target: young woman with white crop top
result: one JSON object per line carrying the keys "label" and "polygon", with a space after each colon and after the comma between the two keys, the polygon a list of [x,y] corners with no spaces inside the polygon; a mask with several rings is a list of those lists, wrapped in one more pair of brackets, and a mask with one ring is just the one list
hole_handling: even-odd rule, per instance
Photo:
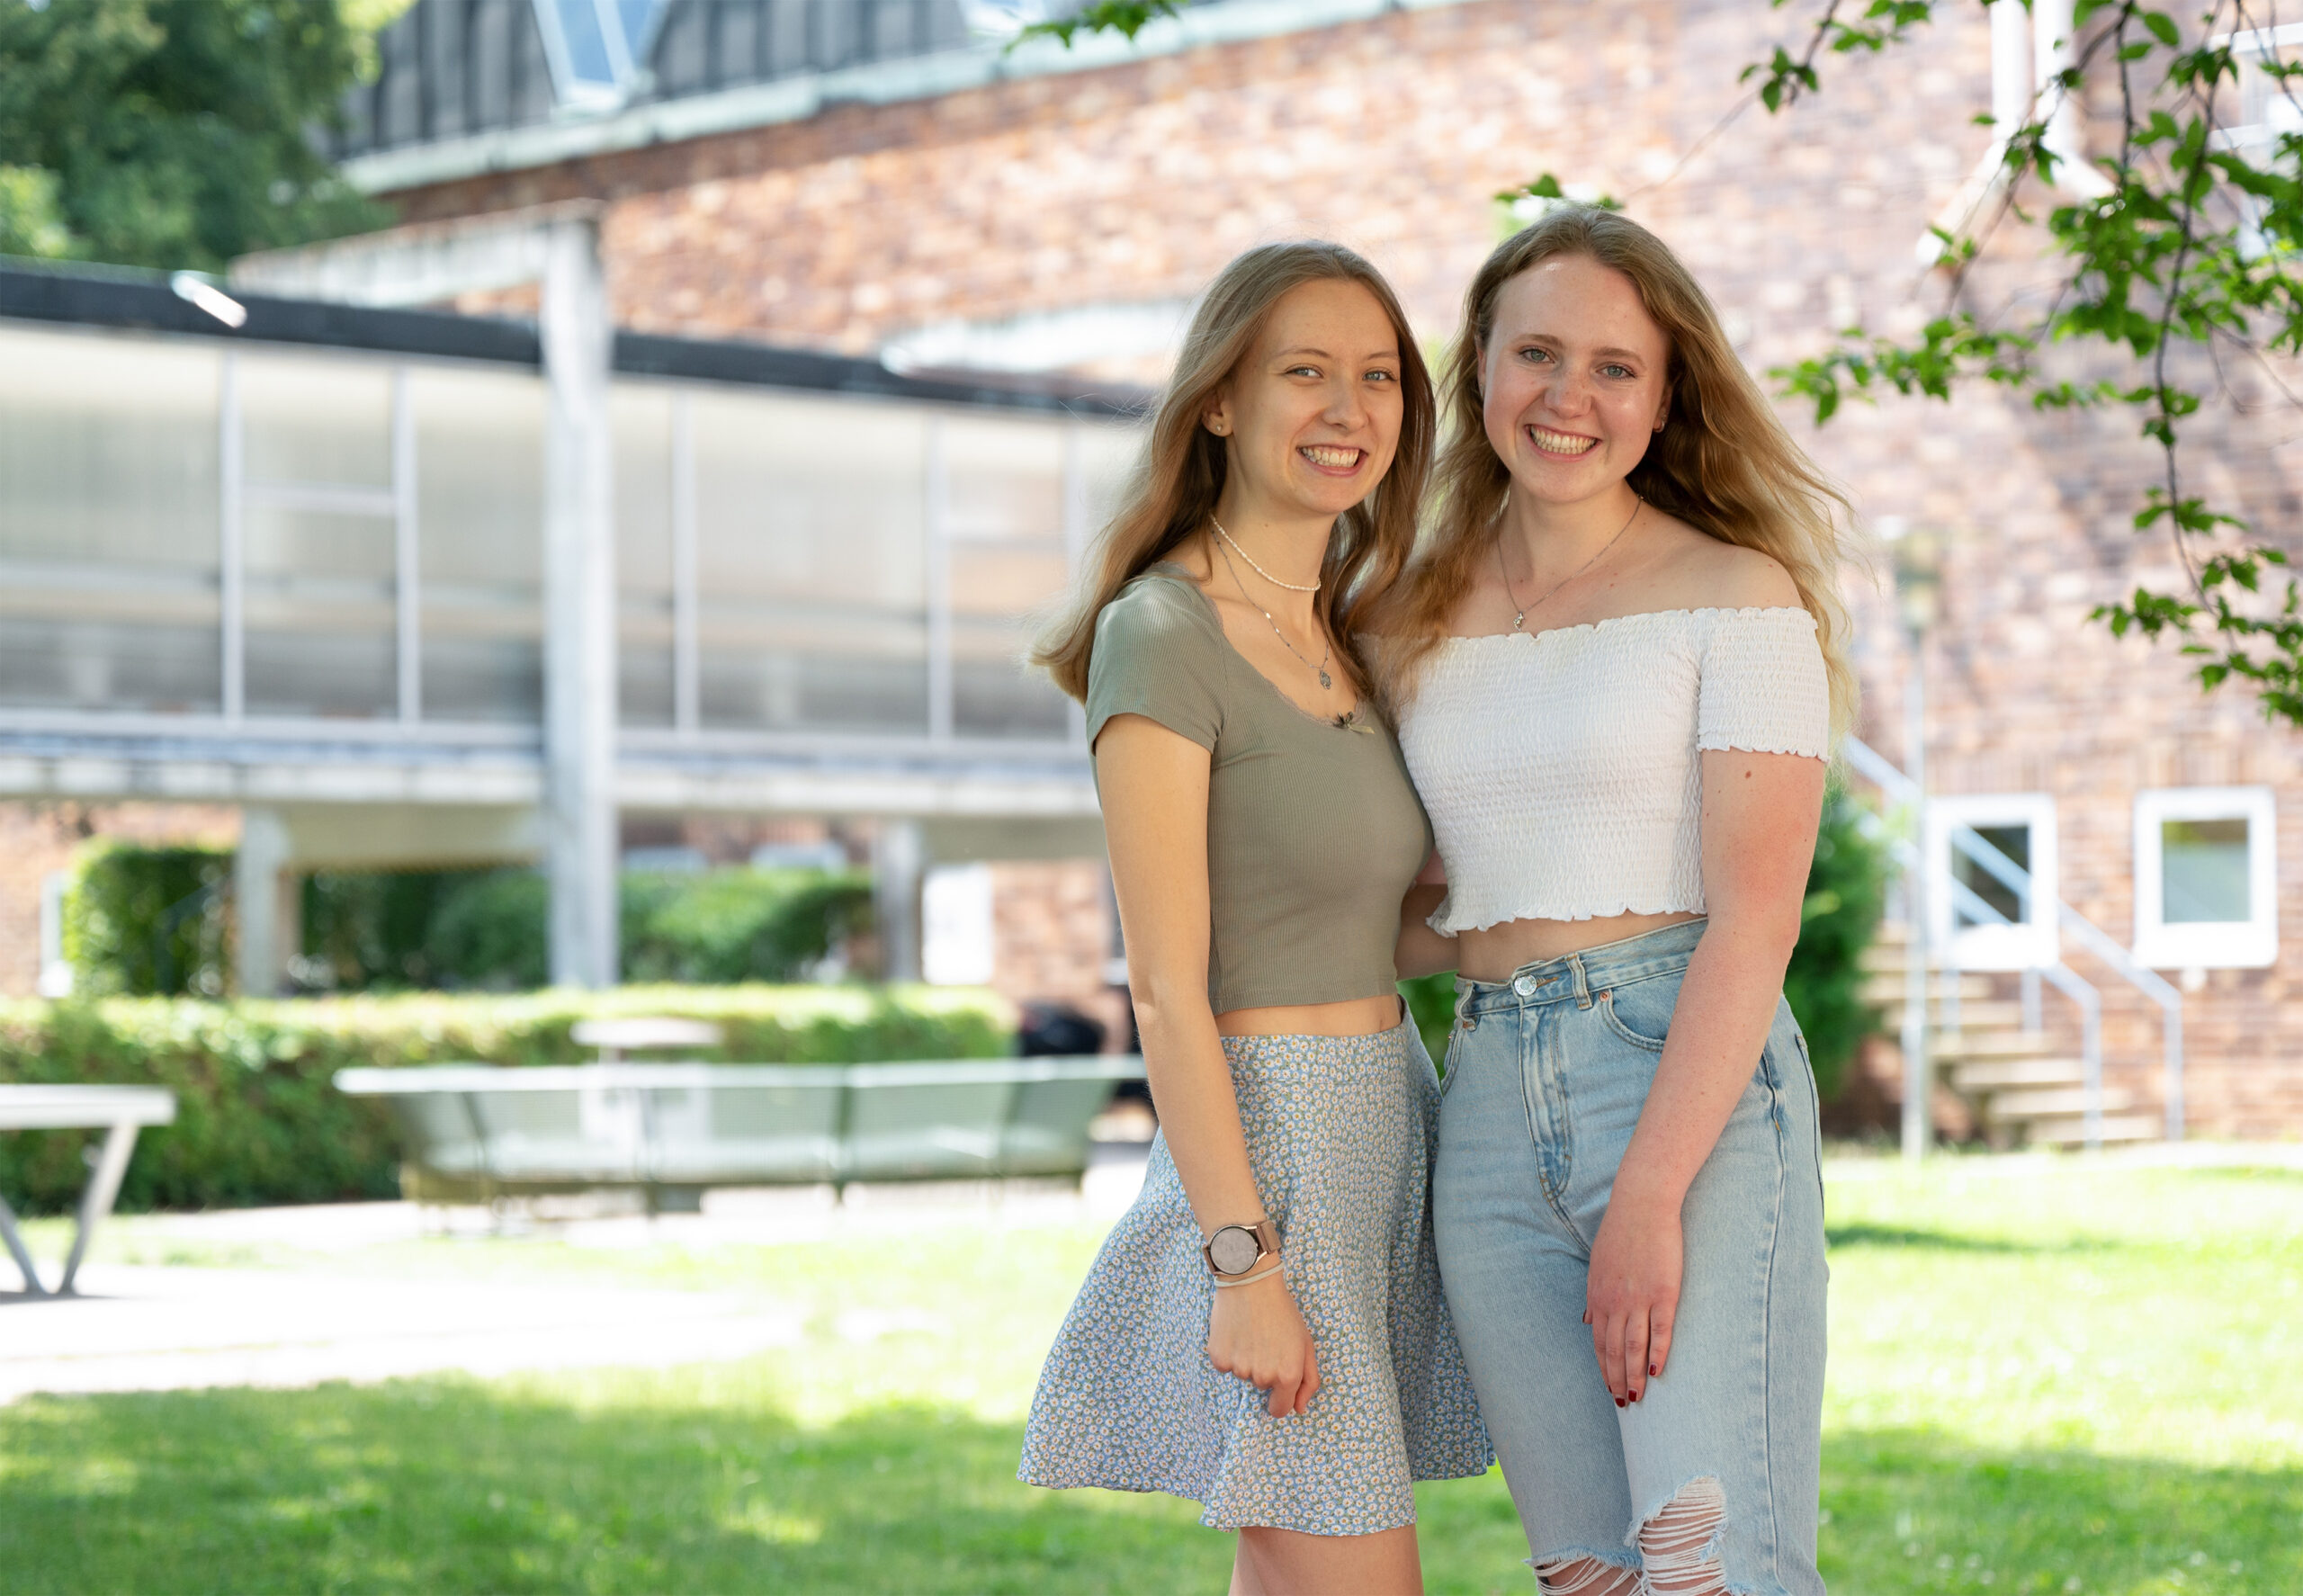
{"label": "young woman with white crop top", "polygon": [[1737,360],[1704,292],[1657,238],[1622,216],[1581,207],[1555,212],[1498,247],[1474,280],[1441,393],[1453,430],[1437,468],[1430,542],[1381,623],[1403,754],[1433,822],[1445,880],[1411,901],[1402,933],[1402,972],[1458,971],[1433,1198],[1442,1272],[1464,1349],[1545,1591],[1600,1596],[1821,1592],[1815,1548],[1826,1278],[1815,1088],[1781,982],[1797,932],[1833,734],[1851,697],[1835,582],[1841,498],[1797,451]]}
{"label": "young woman with white crop top", "polygon": [[1233,1596],[1403,1596],[1420,1589],[1412,1482],[1484,1474],[1492,1456],[1441,1292],[1429,1209],[1438,1087],[1430,1061],[1401,1010],[1393,961],[1400,909],[1429,849],[1429,831],[1357,648],[1361,617],[1406,564],[1436,426],[1428,378],[1397,300],[1367,261],[1339,246],[1304,242],[1250,249],[1208,287],[1149,428],[1143,463],[1085,572],[1076,602],[1035,656],[1085,707],[1146,1069],[1161,1121],[1140,1197],[1106,1241],[1046,1361],[1027,1423],[1019,1477],[1033,1484],[1170,1492],[1204,1503],[1203,1524],[1236,1532]]}

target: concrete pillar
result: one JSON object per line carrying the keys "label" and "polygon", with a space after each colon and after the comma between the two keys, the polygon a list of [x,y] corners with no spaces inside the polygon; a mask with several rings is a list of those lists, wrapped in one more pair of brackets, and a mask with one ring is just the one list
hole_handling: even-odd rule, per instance
{"label": "concrete pillar", "polygon": [[273,997],[287,987],[289,961],[300,951],[300,899],[298,876],[287,867],[292,852],[290,833],[283,817],[274,808],[251,807],[243,811],[241,838],[233,860],[236,927],[235,975],[238,992],[246,997]]}
{"label": "concrete pillar", "polygon": [[614,791],[617,684],[612,452],[607,396],[613,340],[595,217],[562,215],[548,226],[540,326],[550,400],[545,445],[544,534],[545,864],[551,891],[549,967],[553,983],[603,988],[617,981],[617,838]]}
{"label": "concrete pillar", "polygon": [[891,818],[879,822],[874,853],[875,917],[882,950],[884,979],[893,982],[917,982],[921,979],[919,903],[925,854],[921,826],[916,820]]}
{"label": "concrete pillar", "polygon": [[1992,58],[1992,107],[1995,136],[2004,140],[2030,121],[2037,87],[2032,69],[2031,20],[2019,4],[1994,5],[1990,8]]}

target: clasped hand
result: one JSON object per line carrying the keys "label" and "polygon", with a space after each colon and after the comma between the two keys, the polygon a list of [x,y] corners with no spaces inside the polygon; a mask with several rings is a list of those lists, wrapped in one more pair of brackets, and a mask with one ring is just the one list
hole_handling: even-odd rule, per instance
{"label": "clasped hand", "polygon": [[1277,1273],[1251,1284],[1215,1290],[1207,1343],[1208,1357],[1218,1370],[1237,1376],[1268,1393],[1268,1410],[1275,1416],[1305,1412],[1321,1385],[1316,1354],[1309,1331],[1283,1275]]}

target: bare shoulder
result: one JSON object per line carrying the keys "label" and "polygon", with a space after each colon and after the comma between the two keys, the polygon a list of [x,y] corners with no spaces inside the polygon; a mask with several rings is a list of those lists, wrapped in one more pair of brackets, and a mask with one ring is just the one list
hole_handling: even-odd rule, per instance
{"label": "bare shoulder", "polygon": [[1797,607],[1803,603],[1796,585],[1783,565],[1765,552],[1722,541],[1671,517],[1662,538],[1658,540],[1662,585],[1671,592],[1672,607],[1704,608]]}

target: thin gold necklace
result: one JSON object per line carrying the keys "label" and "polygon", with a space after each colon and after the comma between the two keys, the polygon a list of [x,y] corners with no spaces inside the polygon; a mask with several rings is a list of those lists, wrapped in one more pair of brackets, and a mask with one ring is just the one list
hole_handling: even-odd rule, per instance
{"label": "thin gold necklace", "polygon": [[1565,586],[1590,569],[1608,552],[1628,529],[1644,506],[1644,500],[1635,493],[1635,506],[1631,515],[1615,534],[1591,559],[1545,593],[1532,604],[1520,605],[1508,573],[1501,550],[1501,528],[1497,529],[1496,546],[1499,572],[1510,597],[1517,608],[1512,628],[1514,632],[1521,632],[1527,613],[1539,607]]}
{"label": "thin gold necklace", "polygon": [[1220,543],[1216,546],[1243,600],[1262,614],[1278,638],[1290,653],[1314,671],[1322,690],[1332,690],[1333,682],[1327,667],[1332,654],[1331,640],[1328,641],[1322,659],[1316,667],[1292,644],[1279,627],[1275,617],[1250,596],[1229,555]]}
{"label": "thin gold necklace", "polygon": [[1294,592],[1312,593],[1319,591],[1322,583],[1317,579],[1308,587],[1291,583],[1277,578],[1264,569],[1211,514],[1211,524],[1221,537],[1265,579],[1276,586]]}

